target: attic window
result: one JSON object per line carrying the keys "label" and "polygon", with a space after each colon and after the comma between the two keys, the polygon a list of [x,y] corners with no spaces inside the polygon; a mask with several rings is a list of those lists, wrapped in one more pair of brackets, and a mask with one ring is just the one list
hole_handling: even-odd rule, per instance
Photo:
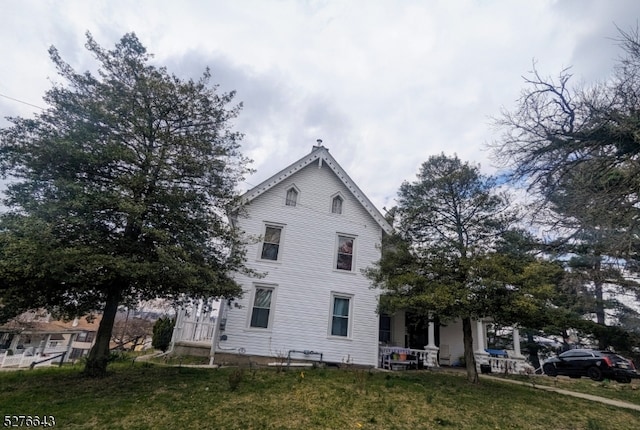
{"label": "attic window", "polygon": [[296,189],[292,187],[287,190],[286,196],[286,200],[285,204],[288,206],[292,206],[295,207],[297,203],[298,193]]}
{"label": "attic window", "polygon": [[332,213],[337,214],[342,214],[343,199],[339,196],[337,196],[333,198],[332,203],[332,210],[331,208]]}

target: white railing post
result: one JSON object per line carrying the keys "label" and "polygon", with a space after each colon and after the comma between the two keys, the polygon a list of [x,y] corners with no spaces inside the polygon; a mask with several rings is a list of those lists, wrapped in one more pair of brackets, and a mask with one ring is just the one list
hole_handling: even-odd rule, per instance
{"label": "white railing post", "polygon": [[432,313],[429,313],[428,332],[428,344],[424,346],[426,352],[425,357],[423,364],[427,367],[439,367],[438,359],[437,359],[439,348],[435,344],[435,322],[432,317]]}
{"label": "white railing post", "polygon": [[518,327],[513,327],[512,337],[514,349],[514,358],[524,358],[521,353],[520,338],[519,331]]}

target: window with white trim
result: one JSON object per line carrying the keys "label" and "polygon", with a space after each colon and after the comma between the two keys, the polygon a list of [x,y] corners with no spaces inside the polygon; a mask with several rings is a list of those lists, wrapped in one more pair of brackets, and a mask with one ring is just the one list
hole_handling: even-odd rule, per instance
{"label": "window with white trim", "polygon": [[272,308],[272,301],[274,289],[273,287],[256,286],[254,293],[250,323],[250,327],[255,328],[269,328],[270,324],[270,319]]}
{"label": "window with white trim", "polygon": [[84,331],[80,333],[79,332],[75,340],[78,342],[91,342],[93,341],[95,336],[95,332],[91,331]]}
{"label": "window with white trim", "polygon": [[332,200],[332,205],[331,209],[332,213],[337,214],[342,214],[343,201],[342,197],[338,195],[339,196],[335,196]]}
{"label": "window with white trim", "polygon": [[298,195],[298,191],[293,187],[292,187],[287,190],[285,205],[294,207],[297,205]]}
{"label": "window with white trim", "polygon": [[354,267],[354,252],[355,238],[351,236],[338,235],[336,258],[336,263],[335,268],[339,270],[352,271]]}
{"label": "window with white trim", "polygon": [[330,332],[331,336],[349,337],[349,325],[351,310],[351,296],[338,294],[332,294],[331,301],[332,301],[331,308],[332,309],[331,313]]}
{"label": "window with white trim", "polygon": [[280,246],[282,235],[282,226],[270,225],[266,225],[262,248],[261,253],[261,259],[277,261],[279,256]]}

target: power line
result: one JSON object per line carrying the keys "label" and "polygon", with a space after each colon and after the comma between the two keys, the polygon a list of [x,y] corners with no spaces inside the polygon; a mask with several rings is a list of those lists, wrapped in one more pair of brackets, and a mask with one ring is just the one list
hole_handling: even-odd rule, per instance
{"label": "power line", "polygon": [[33,107],[37,108],[41,110],[46,110],[43,107],[35,105],[31,103],[26,102],[0,93],[0,97],[3,97],[10,100],[27,105]]}

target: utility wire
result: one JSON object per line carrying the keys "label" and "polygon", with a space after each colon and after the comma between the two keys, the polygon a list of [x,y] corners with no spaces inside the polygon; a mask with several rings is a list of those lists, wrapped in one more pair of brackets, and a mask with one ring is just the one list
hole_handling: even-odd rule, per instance
{"label": "utility wire", "polygon": [[33,107],[37,108],[41,110],[46,110],[43,107],[14,98],[1,93],[0,92],[0,97],[3,97],[7,99]]}

